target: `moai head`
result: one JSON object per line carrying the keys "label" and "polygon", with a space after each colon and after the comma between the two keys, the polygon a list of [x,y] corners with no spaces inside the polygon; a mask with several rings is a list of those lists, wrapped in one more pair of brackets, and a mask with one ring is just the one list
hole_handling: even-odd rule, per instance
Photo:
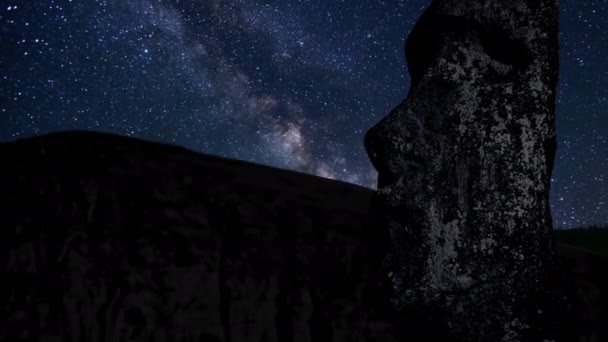
{"label": "moai head", "polygon": [[[450,326],[461,324],[478,316],[487,318],[489,330],[501,324],[519,326],[507,329],[500,334],[520,334],[521,327],[542,317],[529,318],[529,312],[542,311],[541,307],[523,309],[519,302],[537,291],[529,288],[545,280],[553,259],[549,191],[556,144],[554,126],[555,91],[558,69],[558,20],[556,0],[434,0],[417,23],[406,42],[406,56],[411,77],[411,88],[406,99],[366,134],[365,143],[369,156],[379,175],[374,215],[376,222],[382,222],[389,231],[392,245],[387,260],[394,291],[394,304],[399,308],[428,308],[441,310]],[[476,338],[486,341],[493,337],[481,331]],[[487,329],[477,326],[471,329]]]}

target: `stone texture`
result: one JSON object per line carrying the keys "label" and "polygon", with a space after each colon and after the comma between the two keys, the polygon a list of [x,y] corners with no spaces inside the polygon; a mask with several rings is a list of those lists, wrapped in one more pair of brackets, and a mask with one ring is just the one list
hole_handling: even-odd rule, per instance
{"label": "stone texture", "polygon": [[391,246],[386,265],[394,289],[393,302],[397,309],[406,312],[426,312],[445,324],[451,341],[513,341],[574,340],[567,332],[565,321],[572,303],[567,296],[567,289],[558,289],[560,280],[552,239],[552,223],[549,207],[549,192],[556,145],[554,122],[555,93],[558,71],[558,14],[555,0],[434,0],[416,24],[406,43],[406,55],[412,82],[408,97],[384,119],[367,132],[365,143],[368,153],[379,174],[374,220],[390,231]]}

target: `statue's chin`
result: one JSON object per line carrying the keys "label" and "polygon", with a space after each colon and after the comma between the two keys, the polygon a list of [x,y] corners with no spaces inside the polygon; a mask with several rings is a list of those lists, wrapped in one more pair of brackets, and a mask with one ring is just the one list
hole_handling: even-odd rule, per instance
{"label": "statue's chin", "polygon": [[395,304],[402,309],[416,307],[420,308],[425,307],[431,307],[449,309],[453,309],[458,306],[467,305],[464,303],[469,301],[469,297],[474,293],[487,289],[487,282],[479,279],[474,279],[468,275],[462,274],[446,274],[438,279],[431,280],[425,277],[417,283],[412,283],[407,280],[411,277],[400,278],[405,275],[391,272],[394,291]]}

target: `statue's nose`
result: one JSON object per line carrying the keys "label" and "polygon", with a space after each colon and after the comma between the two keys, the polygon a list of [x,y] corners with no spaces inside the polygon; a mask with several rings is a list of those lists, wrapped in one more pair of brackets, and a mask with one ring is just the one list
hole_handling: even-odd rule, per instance
{"label": "statue's nose", "polygon": [[396,176],[399,172],[399,167],[398,158],[401,154],[398,147],[403,142],[399,141],[400,134],[394,131],[396,125],[388,123],[393,118],[389,115],[366,132],[364,140],[364,145],[371,162],[382,179],[379,178],[378,187],[382,186],[383,180]]}
{"label": "statue's nose", "polygon": [[381,172],[384,167],[382,163],[381,156],[385,155],[387,154],[382,152],[385,147],[386,143],[382,141],[382,136],[380,132],[381,130],[378,123],[368,130],[364,138],[364,146],[366,150],[371,162],[377,171]]}

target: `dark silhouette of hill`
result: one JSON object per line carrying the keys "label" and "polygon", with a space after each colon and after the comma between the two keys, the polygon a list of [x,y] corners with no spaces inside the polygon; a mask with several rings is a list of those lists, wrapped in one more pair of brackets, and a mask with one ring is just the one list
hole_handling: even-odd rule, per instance
{"label": "dark silhouette of hill", "polygon": [[570,245],[577,246],[602,255],[608,258],[608,225],[592,225],[590,226],[579,227],[572,229],[555,230],[555,235],[559,243]]}
{"label": "dark silhouette of hill", "polygon": [[3,305],[0,311],[0,340],[17,341],[21,336],[50,341],[69,336],[77,340],[130,341],[344,341],[354,339],[396,341],[397,332],[387,316],[388,301],[377,289],[376,272],[383,256],[382,237],[368,225],[367,207],[372,191],[349,184],[245,162],[198,154],[184,148],[99,133],[78,131],[52,134],[0,145],[3,166],[0,202],[3,213],[1,234]]}

